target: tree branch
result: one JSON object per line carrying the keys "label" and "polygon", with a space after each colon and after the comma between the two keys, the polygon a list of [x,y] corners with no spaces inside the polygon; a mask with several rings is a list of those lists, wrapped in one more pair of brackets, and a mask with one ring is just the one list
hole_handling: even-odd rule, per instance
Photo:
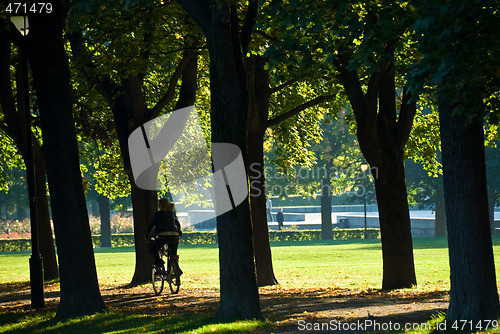
{"label": "tree branch", "polygon": [[337,60],[334,60],[334,65],[337,69],[339,74],[339,79],[342,84],[347,95],[351,105],[358,124],[363,123],[367,113],[366,109],[365,100],[364,94],[362,89],[359,77],[356,71],[348,70],[347,68],[349,61],[350,57],[346,54],[339,56]]}
{"label": "tree branch", "polygon": [[309,74],[303,74],[303,75],[285,82],[275,87],[270,89],[270,93],[271,95],[297,82],[301,80],[310,76]]}
{"label": "tree branch", "polygon": [[296,115],[306,109],[312,107],[330,99],[336,95],[327,95],[325,96],[320,96],[315,98],[296,107],[283,114],[276,117],[267,121],[266,128],[272,127]]}
{"label": "tree branch", "polygon": [[416,112],[416,102],[411,102],[412,96],[407,86],[406,85],[403,91],[403,95],[400,112],[399,118],[396,127],[396,139],[400,147],[404,147],[408,140],[411,132],[414,119]]}
{"label": "tree branch", "polygon": [[[0,33],[0,105],[5,117],[4,122],[6,123],[3,129],[16,143],[24,152],[26,140],[26,133],[23,126],[26,122],[25,113],[20,113],[16,106],[14,94],[12,88],[10,68],[11,46],[11,41],[8,33]],[[19,92],[22,88],[22,82],[15,83]],[[24,106],[24,103],[30,103],[23,100],[19,102],[18,107]],[[16,72],[21,75],[20,66],[19,66]],[[18,96],[22,96],[22,94],[18,94]]]}
{"label": "tree branch", "polygon": [[182,75],[183,72],[190,60],[194,55],[194,51],[186,49],[181,60],[177,66],[172,76],[169,81],[169,85],[166,92],[162,98],[155,104],[155,106],[146,112],[145,119],[149,120],[154,118],[158,116],[161,111],[166,105],[172,101],[175,95],[176,87],[177,84]]}
{"label": "tree branch", "polygon": [[258,0],[249,0],[249,3],[245,19],[241,31],[240,36],[242,48],[243,55],[245,56],[248,51],[252,33],[253,32],[253,28],[256,22],[256,18],[258,10]]}
{"label": "tree branch", "polygon": [[264,31],[256,29],[255,32],[257,34],[258,34],[271,41],[275,41],[273,42],[279,41],[279,39],[264,32]]}
{"label": "tree branch", "polygon": [[87,80],[93,84],[96,91],[104,97],[110,106],[113,105],[114,100],[113,99],[114,92],[118,88],[111,78],[107,77],[102,79],[98,79],[91,74],[95,66],[92,60],[92,57],[84,46],[81,32],[77,32],[73,33],[68,33],[68,38],[72,49],[73,55],[82,55],[75,58],[74,62],[78,70]]}

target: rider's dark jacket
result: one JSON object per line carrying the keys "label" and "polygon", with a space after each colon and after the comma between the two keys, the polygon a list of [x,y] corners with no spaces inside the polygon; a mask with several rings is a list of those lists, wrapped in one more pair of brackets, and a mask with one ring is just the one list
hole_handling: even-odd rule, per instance
{"label": "rider's dark jacket", "polygon": [[160,211],[155,212],[155,213],[146,230],[145,235],[146,237],[149,236],[153,228],[156,227],[155,234],[158,235],[179,235],[181,230],[180,224],[176,218],[173,211]]}

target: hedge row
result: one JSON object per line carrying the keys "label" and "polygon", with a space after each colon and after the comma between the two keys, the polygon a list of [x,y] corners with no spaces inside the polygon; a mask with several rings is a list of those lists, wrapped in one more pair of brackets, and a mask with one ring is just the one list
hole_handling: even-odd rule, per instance
{"label": "hedge row", "polygon": [[[269,237],[270,241],[300,241],[317,240],[321,240],[321,230],[302,230],[290,231],[286,230],[282,231],[273,231],[273,230],[269,232]],[[335,228],[337,229],[333,229],[333,240],[364,239],[364,229],[339,229]],[[367,231],[367,238],[374,239],[380,238],[380,230],[378,229],[369,228]]]}
{"label": "hedge row", "polygon": [[31,240],[29,239],[0,239],[0,251],[4,252],[9,251],[14,251],[31,250]]}
{"label": "hedge row", "polygon": [[[270,230],[269,235],[270,241],[298,241],[321,240],[321,230],[303,230],[289,231],[291,230],[278,231]],[[216,232],[185,232],[180,239],[180,244],[211,244],[216,243]],[[22,251],[31,249],[31,243],[30,239],[0,239],[0,252],[11,251]],[[364,229],[333,229],[333,240],[362,239],[364,235]],[[134,246],[134,236],[131,232],[127,234],[113,234],[111,237],[111,243],[112,247]],[[380,229],[367,229],[367,238],[380,238]],[[100,247],[100,236],[92,236],[94,247]]]}

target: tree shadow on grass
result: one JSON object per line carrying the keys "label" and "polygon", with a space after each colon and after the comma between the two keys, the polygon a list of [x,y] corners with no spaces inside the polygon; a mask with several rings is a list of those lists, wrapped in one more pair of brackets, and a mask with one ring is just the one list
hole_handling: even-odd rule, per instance
{"label": "tree shadow on grass", "polygon": [[[237,324],[233,329],[231,323],[216,323],[211,315],[170,316],[134,314],[112,311],[89,316],[70,319],[62,321],[54,318],[54,312],[49,312],[42,314],[28,316],[21,314],[4,314],[0,316],[0,321],[12,324],[11,328],[7,328],[3,333],[21,333],[19,334],[38,333],[42,334],[49,333],[70,333],[75,334],[108,333],[112,332],[127,333],[180,333],[196,331],[201,328],[206,327],[213,327],[217,333],[238,333],[242,332],[241,328]],[[269,327],[270,324],[264,324],[256,323],[249,326],[256,328]]]}
{"label": "tree shadow on grass", "polygon": [[[403,329],[405,324],[419,323],[428,321],[433,315],[446,310],[448,302],[447,293],[437,291],[417,293],[410,290],[406,291],[399,291],[385,292],[377,290],[357,293],[347,290],[337,289],[319,289],[315,290],[300,290],[291,293],[286,291],[278,298],[272,293],[261,296],[261,303],[265,317],[280,323],[280,327],[286,327],[286,332],[298,332],[298,321],[325,323],[327,325],[332,319],[339,322],[336,324],[363,323],[367,320],[372,320],[371,324],[377,324],[399,323]],[[357,331],[346,331],[356,333]],[[279,334],[279,330],[274,332]]]}
{"label": "tree shadow on grass", "polygon": [[0,320],[5,320],[9,323],[13,324],[12,328],[5,331],[2,333],[70,333],[74,334],[93,333],[104,333],[117,331],[121,333],[139,333],[137,332],[150,333],[167,332],[172,333],[186,331],[193,328],[197,328],[210,322],[210,317],[206,316],[180,317],[158,316],[151,316],[136,314],[130,314],[119,312],[111,312],[101,313],[91,316],[62,320],[54,319],[54,311],[42,314],[28,316],[21,314],[5,314],[1,315]]}

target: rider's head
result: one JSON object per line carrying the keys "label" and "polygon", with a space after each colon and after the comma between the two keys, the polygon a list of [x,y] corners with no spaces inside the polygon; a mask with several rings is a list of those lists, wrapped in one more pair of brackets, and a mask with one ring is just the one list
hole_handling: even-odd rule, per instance
{"label": "rider's head", "polygon": [[174,203],[171,203],[167,198],[163,198],[159,200],[159,204],[158,205],[160,210],[165,211],[173,211],[174,207]]}

